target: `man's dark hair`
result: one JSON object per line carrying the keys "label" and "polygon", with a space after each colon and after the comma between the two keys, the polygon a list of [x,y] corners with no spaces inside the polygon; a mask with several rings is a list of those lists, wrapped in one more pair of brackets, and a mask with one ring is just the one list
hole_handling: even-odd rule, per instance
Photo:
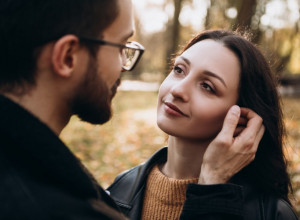
{"label": "man's dark hair", "polygon": [[[25,83],[34,84],[35,80],[35,73],[36,61],[39,55],[41,47],[47,43],[58,39],[67,34],[73,34],[78,36],[99,37],[104,29],[108,27],[115,19],[118,15],[118,0],[0,0],[0,91],[5,92],[13,90],[15,86],[19,86]],[[93,53],[95,45],[84,45]]]}

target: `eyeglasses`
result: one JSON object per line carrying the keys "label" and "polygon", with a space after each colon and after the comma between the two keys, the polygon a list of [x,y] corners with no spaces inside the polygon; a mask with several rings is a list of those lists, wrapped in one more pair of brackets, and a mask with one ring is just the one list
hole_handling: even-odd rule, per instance
{"label": "eyeglasses", "polygon": [[124,44],[115,43],[107,41],[95,39],[87,37],[83,37],[79,36],[80,41],[86,41],[102,45],[107,45],[111,46],[118,47],[121,49],[121,53],[123,61],[123,65],[122,67],[123,71],[130,71],[134,69],[141,57],[144,51],[144,47],[140,44],[139,43],[134,41],[128,42],[124,45]]}

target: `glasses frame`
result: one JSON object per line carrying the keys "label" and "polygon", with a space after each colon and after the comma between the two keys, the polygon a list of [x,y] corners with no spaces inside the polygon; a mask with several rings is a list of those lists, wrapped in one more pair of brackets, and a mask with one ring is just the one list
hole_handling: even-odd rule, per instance
{"label": "glasses frame", "polygon": [[[141,44],[135,41],[130,41],[125,44],[116,43],[108,41],[97,39],[91,38],[89,37],[79,36],[77,37],[81,40],[79,41],[86,41],[97,44],[102,45],[106,45],[120,48],[121,49],[132,49],[139,52],[138,56],[131,67],[129,68],[124,67],[126,66],[122,66],[123,71],[132,71],[135,67],[139,61],[143,54],[145,49],[144,48]],[[135,47],[127,45],[125,45],[129,43],[133,44],[138,47]]]}

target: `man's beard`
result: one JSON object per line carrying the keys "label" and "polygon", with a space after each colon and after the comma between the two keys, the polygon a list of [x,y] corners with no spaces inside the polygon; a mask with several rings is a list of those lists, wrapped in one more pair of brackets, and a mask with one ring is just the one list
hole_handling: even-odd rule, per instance
{"label": "man's beard", "polygon": [[95,60],[91,57],[87,68],[85,80],[80,84],[75,92],[76,95],[73,101],[72,110],[74,115],[75,113],[82,120],[94,124],[102,124],[106,122],[110,119],[112,114],[111,105],[111,101],[115,94],[120,83],[120,79],[117,80],[115,84],[112,88],[108,88],[106,84],[98,74],[98,70],[97,65]]}

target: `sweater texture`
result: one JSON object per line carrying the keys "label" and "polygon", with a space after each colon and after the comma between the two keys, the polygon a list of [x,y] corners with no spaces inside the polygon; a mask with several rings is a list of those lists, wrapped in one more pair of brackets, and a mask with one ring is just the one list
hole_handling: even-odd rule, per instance
{"label": "sweater texture", "polygon": [[144,201],[142,213],[142,220],[157,219],[164,219],[168,220],[175,219],[179,219],[184,203],[186,199],[186,191],[188,183],[197,183],[199,178],[191,179],[176,179],[170,178],[164,175],[160,170],[157,164],[151,171],[147,180],[147,188],[146,186]]}

